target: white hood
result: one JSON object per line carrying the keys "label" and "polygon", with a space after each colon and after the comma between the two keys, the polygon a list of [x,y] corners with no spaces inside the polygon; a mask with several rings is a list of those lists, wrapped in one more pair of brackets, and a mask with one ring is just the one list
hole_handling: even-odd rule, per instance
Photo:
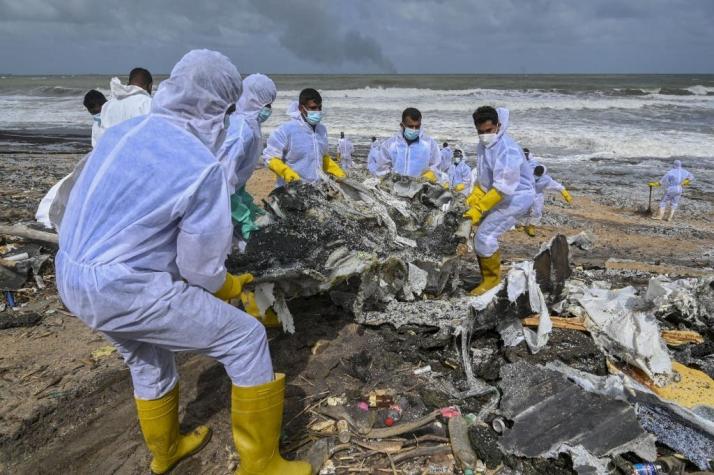
{"label": "white hood", "polygon": [[236,113],[240,114],[252,119],[256,119],[260,111],[265,105],[270,104],[275,100],[277,93],[276,87],[274,83],[269,77],[262,74],[252,74],[243,79],[243,93],[237,103],[236,109]]}
{"label": "white hood", "polygon": [[111,96],[116,99],[120,100],[133,95],[142,95],[151,96],[147,91],[140,87],[135,85],[123,85],[118,77],[113,77],[110,82],[110,86]]}
{"label": "white hood", "polygon": [[242,90],[242,81],[239,72],[229,59],[220,53],[208,50],[193,50],[186,54],[174,67],[169,78],[161,83],[152,103],[151,114],[161,115],[195,135],[214,153],[218,151],[225,137],[226,132],[224,122],[226,112],[240,97]]}

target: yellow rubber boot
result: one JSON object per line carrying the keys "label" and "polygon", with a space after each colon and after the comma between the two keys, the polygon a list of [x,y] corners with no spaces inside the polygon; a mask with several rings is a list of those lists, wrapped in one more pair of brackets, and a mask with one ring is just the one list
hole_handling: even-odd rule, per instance
{"label": "yellow rubber boot", "polygon": [[232,430],[235,446],[240,457],[240,465],[235,475],[311,475],[312,469],[309,463],[301,461],[286,461],[279,453],[279,441],[281,430],[284,401],[285,375],[277,373],[274,381],[253,387],[232,386]]}
{"label": "yellow rubber boot", "polygon": [[179,397],[178,384],[171,391],[161,398],[153,400],[145,400],[135,399],[141,429],[147,446],[153,457],[150,466],[152,474],[163,474],[168,472],[183,459],[196,453],[205,446],[210,439],[211,431],[207,426],[199,426],[193,432],[184,435],[179,433],[178,409]]}
{"label": "yellow rubber boot", "polygon": [[500,281],[500,274],[501,256],[499,250],[491,256],[487,257],[478,256],[478,260],[482,276],[482,280],[480,284],[469,292],[471,296],[479,296],[498,285]]}
{"label": "yellow rubber boot", "polygon": [[536,235],[536,228],[534,225],[530,224],[525,227],[525,232],[528,236],[533,237],[537,236]]}

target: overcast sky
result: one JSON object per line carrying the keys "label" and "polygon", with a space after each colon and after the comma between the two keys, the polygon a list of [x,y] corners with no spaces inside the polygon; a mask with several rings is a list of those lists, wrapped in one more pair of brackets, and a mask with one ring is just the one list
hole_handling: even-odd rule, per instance
{"label": "overcast sky", "polygon": [[0,0],[0,73],[31,74],[54,73],[124,73],[136,65],[144,66],[156,73],[166,73],[185,52],[194,48],[217,49],[231,58],[241,72],[296,73],[714,73],[714,0],[419,0],[399,1],[377,0],[114,0]]}

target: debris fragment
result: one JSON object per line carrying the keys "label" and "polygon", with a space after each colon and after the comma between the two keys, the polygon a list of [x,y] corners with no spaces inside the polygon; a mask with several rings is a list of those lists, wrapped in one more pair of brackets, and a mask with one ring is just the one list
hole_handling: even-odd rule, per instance
{"label": "debris fragment", "polygon": [[640,307],[641,303],[633,286],[617,290],[609,290],[594,288],[587,289],[579,301],[586,313],[586,325],[596,343],[601,347],[605,354],[621,359],[641,369],[659,386],[663,386],[669,382],[672,376],[672,363],[665,345],[660,336],[660,330],[656,319],[651,313],[643,311]]}
{"label": "debris fragment", "polygon": [[[575,469],[580,473],[606,473],[607,457],[631,451],[646,461],[654,461],[656,457],[655,438],[640,427],[634,410],[629,404],[585,391],[555,371],[523,362],[518,362],[502,366],[500,387],[503,392],[500,409],[504,416],[513,421],[513,426],[504,432],[501,442],[502,447],[508,452],[519,456],[557,458],[559,453],[569,453],[573,459]],[[537,431],[539,435],[534,437],[533,427],[549,429]]]}
{"label": "debris fragment", "polygon": [[117,351],[115,346],[111,345],[107,345],[99,348],[91,352],[91,358],[96,361],[102,358],[109,356],[113,354]]}

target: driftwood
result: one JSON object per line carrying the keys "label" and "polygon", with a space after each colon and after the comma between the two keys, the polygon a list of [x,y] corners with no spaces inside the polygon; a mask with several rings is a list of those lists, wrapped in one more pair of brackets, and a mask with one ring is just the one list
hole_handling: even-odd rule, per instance
{"label": "driftwood", "polygon": [[0,224],[0,235],[13,236],[22,238],[38,242],[56,247],[58,246],[58,235],[53,233],[36,230],[20,224],[11,225],[4,225]]}
{"label": "driftwood", "polygon": [[[680,346],[689,343],[703,343],[704,339],[702,335],[694,331],[686,330],[670,330],[666,329],[661,331],[661,336],[665,343],[670,346]],[[561,328],[587,332],[588,330],[583,319],[577,318],[568,318],[551,316],[552,324],[554,328]],[[531,316],[521,320],[522,324],[526,326],[538,326],[539,322],[539,316]]]}

